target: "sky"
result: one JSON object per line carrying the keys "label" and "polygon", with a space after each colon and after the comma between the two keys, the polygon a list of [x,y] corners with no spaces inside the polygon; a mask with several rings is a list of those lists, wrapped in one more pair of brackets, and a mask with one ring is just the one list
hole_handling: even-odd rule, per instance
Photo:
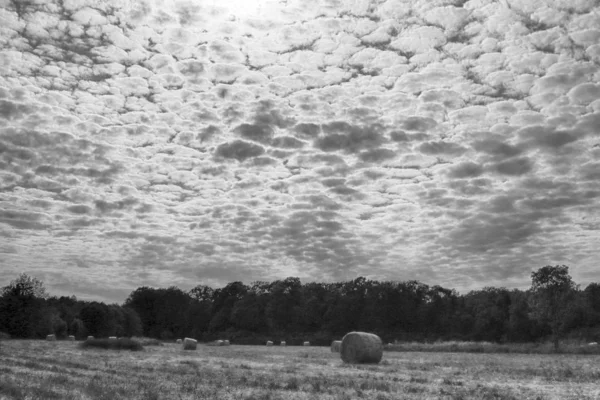
{"label": "sky", "polygon": [[271,281],[293,276],[305,282],[340,282],[361,276],[378,280],[413,280],[466,292],[489,286],[528,289],[532,271],[547,265],[568,265],[575,283],[600,282],[600,10],[597,0],[413,0],[198,0],[192,1],[0,0],[0,287],[24,272],[42,280],[50,294],[121,303],[138,286],[189,288],[202,284],[218,288],[232,282]]}

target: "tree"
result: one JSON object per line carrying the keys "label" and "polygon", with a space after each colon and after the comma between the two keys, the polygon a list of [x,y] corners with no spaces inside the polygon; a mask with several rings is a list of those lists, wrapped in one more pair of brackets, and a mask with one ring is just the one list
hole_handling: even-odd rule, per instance
{"label": "tree", "polygon": [[11,295],[23,297],[31,297],[45,299],[48,297],[46,290],[42,281],[34,277],[31,277],[25,273],[22,273],[7,286],[2,289],[2,296]]}
{"label": "tree", "polygon": [[545,266],[531,273],[532,282],[530,304],[532,315],[534,319],[549,326],[551,331],[553,344],[556,351],[559,347],[559,341],[565,331],[570,303],[576,293],[577,287],[568,272],[568,266],[564,265],[558,265],[554,266]]}
{"label": "tree", "polygon": [[0,325],[2,330],[15,337],[26,338],[30,338],[39,334],[41,330],[47,329],[47,327],[41,328],[40,324],[44,322],[43,315],[47,294],[42,281],[23,273],[8,285],[2,288],[0,299]]}

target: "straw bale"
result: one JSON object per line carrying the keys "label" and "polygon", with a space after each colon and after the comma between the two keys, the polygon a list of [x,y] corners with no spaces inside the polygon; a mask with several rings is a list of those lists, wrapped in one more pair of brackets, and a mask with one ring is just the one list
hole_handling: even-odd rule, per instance
{"label": "straw bale", "polygon": [[381,361],[383,354],[383,348],[382,341],[379,336],[371,333],[361,332],[351,332],[346,334],[342,340],[340,351],[342,360],[346,363],[378,363]]}
{"label": "straw bale", "polygon": [[197,346],[197,342],[195,339],[189,338],[184,338],[183,343],[183,350],[196,350]]}
{"label": "straw bale", "polygon": [[310,342],[309,341],[305,341],[303,344],[303,346],[310,346]]}
{"label": "straw bale", "polygon": [[230,346],[230,341],[228,340],[223,340],[222,342],[224,343],[221,345],[226,346]]}
{"label": "straw bale", "polygon": [[91,335],[87,337],[87,340],[93,340],[94,338],[94,336],[91,336]]}
{"label": "straw bale", "polygon": [[114,341],[118,340],[116,336],[110,336],[108,339],[112,341]]}
{"label": "straw bale", "polygon": [[280,344],[280,346],[286,346],[286,341],[281,341]]}
{"label": "straw bale", "polygon": [[331,352],[338,353],[340,352],[341,345],[342,341],[338,340],[336,340],[331,343]]}
{"label": "straw bale", "polygon": [[271,341],[267,341],[266,344],[266,346],[273,346],[273,342]]}
{"label": "straw bale", "polygon": [[49,334],[51,335],[47,335],[46,340],[49,341],[56,341],[56,336],[53,334]]}
{"label": "straw bale", "polygon": [[76,338],[72,335],[69,335],[68,338],[69,341],[74,341],[75,339]]}

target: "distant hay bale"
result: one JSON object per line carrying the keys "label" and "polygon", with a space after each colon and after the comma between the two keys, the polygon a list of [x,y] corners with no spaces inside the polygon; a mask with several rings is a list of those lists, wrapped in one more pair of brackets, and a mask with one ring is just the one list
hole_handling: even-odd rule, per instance
{"label": "distant hay bale", "polygon": [[217,340],[216,343],[218,346],[223,346],[224,344],[223,340]]}
{"label": "distant hay bale", "polygon": [[230,346],[230,341],[228,340],[223,340],[222,343],[223,341],[222,345],[225,346]]}
{"label": "distant hay bale", "polygon": [[273,342],[271,341],[267,341],[266,344],[266,346],[273,346]]}
{"label": "distant hay bale", "polygon": [[591,346],[596,346],[599,344],[596,342],[592,342],[587,345]]}
{"label": "distant hay bale", "polygon": [[342,341],[338,340],[336,340],[331,343],[331,352],[335,353],[339,353],[341,348],[341,345]]}
{"label": "distant hay bale", "polygon": [[116,341],[119,339],[115,336],[112,336],[108,337],[109,341]]}
{"label": "distant hay bale", "polygon": [[383,348],[382,341],[377,335],[363,332],[351,332],[346,334],[342,340],[340,351],[342,360],[346,363],[378,363],[381,361],[383,354]]}
{"label": "distant hay bale", "polygon": [[91,336],[91,335],[87,337],[87,340],[94,340],[94,336]]}
{"label": "distant hay bale", "polygon": [[56,341],[56,336],[53,334],[49,334],[51,335],[47,335],[46,340],[49,341]]}
{"label": "distant hay bale", "polygon": [[176,342],[177,344],[181,344],[182,343],[182,339],[177,339]]}
{"label": "distant hay bale", "polygon": [[197,341],[194,339],[188,338],[184,338],[183,343],[183,350],[196,350],[197,346]]}
{"label": "distant hay bale", "polygon": [[286,346],[286,341],[281,341],[280,344],[280,346]]}
{"label": "distant hay bale", "polygon": [[75,341],[75,337],[73,335],[69,335],[68,338],[69,341]]}
{"label": "distant hay bale", "polygon": [[303,344],[303,346],[310,346],[310,342],[309,341],[305,341]]}

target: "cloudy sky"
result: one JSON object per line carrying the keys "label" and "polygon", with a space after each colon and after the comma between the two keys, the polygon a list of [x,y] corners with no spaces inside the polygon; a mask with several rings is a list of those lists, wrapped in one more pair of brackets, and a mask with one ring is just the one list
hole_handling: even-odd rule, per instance
{"label": "cloudy sky", "polygon": [[51,294],[120,302],[138,286],[190,288],[200,283],[220,287],[232,281],[273,280],[295,275],[307,281],[341,281],[361,276],[383,280],[415,280],[465,291],[490,286],[528,288],[531,271],[545,265],[567,264],[575,281],[583,285],[600,280],[600,7],[596,0],[279,0],[110,1],[94,0],[0,0],[0,286],[25,272],[43,280]]}

